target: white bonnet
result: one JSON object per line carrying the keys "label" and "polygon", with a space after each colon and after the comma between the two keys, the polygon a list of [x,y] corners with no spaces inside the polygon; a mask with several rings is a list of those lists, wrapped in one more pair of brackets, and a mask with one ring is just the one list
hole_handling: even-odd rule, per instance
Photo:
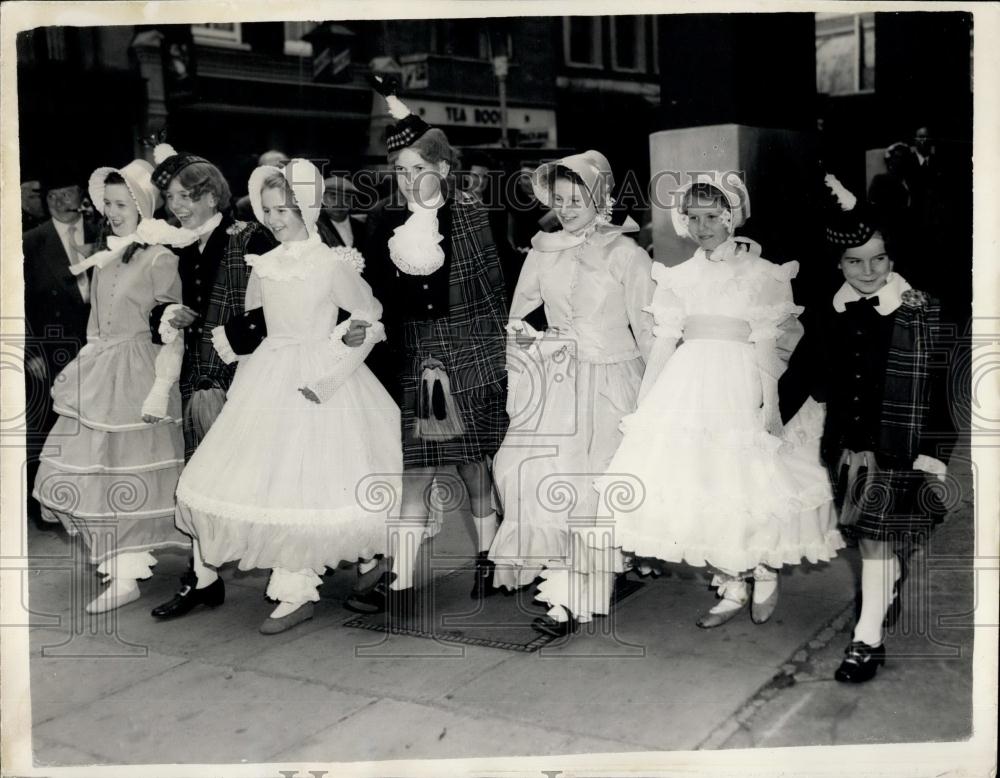
{"label": "white bonnet", "polygon": [[251,175],[248,184],[248,192],[252,208],[256,219],[263,224],[264,220],[261,195],[264,182],[275,174],[283,176],[288,182],[296,205],[300,211],[309,236],[317,234],[316,224],[322,207],[325,188],[323,176],[313,163],[306,159],[293,158],[283,168],[267,165],[256,168]]}
{"label": "white bonnet", "polygon": [[95,208],[102,211],[106,179],[111,172],[119,173],[124,180],[141,217],[150,220],[161,202],[161,194],[152,181],[153,165],[142,159],[136,159],[120,169],[109,167],[100,167],[91,174],[88,184],[88,194]]}
{"label": "white bonnet", "polygon": [[671,210],[671,219],[677,235],[681,237],[691,237],[688,228],[688,215],[682,212],[682,208],[685,196],[695,184],[708,184],[719,190],[724,197],[732,215],[730,234],[742,225],[750,217],[750,200],[749,193],[741,177],[734,172],[714,171],[699,173],[690,181],[675,190]]}
{"label": "white bonnet", "polygon": [[594,204],[599,211],[603,209],[614,186],[613,174],[608,160],[601,152],[594,150],[588,151],[543,164],[534,171],[531,178],[531,184],[536,197],[542,204],[551,208],[551,193],[548,182],[553,171],[560,166],[567,168],[579,176],[590,193]]}

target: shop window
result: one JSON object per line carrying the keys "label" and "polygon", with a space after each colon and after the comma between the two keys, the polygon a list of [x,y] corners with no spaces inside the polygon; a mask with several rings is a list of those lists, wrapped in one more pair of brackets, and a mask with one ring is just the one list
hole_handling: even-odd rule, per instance
{"label": "shop window", "polygon": [[873,13],[859,14],[816,13],[816,65],[817,91],[828,95],[839,95],[873,91],[875,86],[875,25]]}
{"label": "shop window", "polygon": [[644,72],[646,68],[646,16],[611,16],[610,21],[612,67],[616,70],[630,72]]}
{"label": "shop window", "polygon": [[302,38],[314,29],[318,23],[309,21],[303,22],[289,22],[284,23],[284,54],[291,56],[311,57],[313,53],[312,43]]}
{"label": "shop window", "polygon": [[243,49],[250,47],[243,43],[241,25],[240,23],[211,23],[207,24],[192,25],[192,34],[197,44]]}
{"label": "shop window", "polygon": [[567,65],[583,67],[601,67],[603,63],[602,50],[602,40],[601,17],[564,17],[563,24],[565,61]]}

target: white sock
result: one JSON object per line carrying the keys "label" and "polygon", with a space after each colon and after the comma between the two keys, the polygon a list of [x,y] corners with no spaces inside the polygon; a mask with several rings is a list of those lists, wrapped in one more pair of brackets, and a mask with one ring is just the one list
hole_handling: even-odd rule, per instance
{"label": "white sock", "polygon": [[273,612],[270,614],[270,618],[277,619],[281,618],[293,612],[303,605],[305,603],[297,602],[299,603],[280,602]]}
{"label": "white sock", "polygon": [[853,635],[853,640],[862,642],[872,647],[881,645],[883,639],[882,624],[890,605],[892,587],[896,579],[894,574],[898,565],[893,555],[886,559],[862,559],[861,584],[861,594],[862,598],[861,611]]}
{"label": "white sock", "polygon": [[393,563],[392,568],[395,577],[390,585],[390,589],[397,591],[414,587],[414,575],[421,542],[425,531],[423,527],[417,526],[402,526],[392,530],[391,538]]}
{"label": "white sock", "polygon": [[496,535],[497,531],[497,515],[495,511],[483,517],[472,516],[476,528],[478,547],[478,552],[484,552],[489,550]]}
{"label": "white sock", "polygon": [[360,575],[367,574],[376,568],[378,564],[378,559],[373,559],[366,561],[359,561],[358,566],[358,571]]}
{"label": "white sock", "polygon": [[752,597],[754,602],[763,603],[774,592],[778,585],[778,576],[776,571],[766,565],[758,564],[754,569],[753,573],[754,577],[754,584]]}
{"label": "white sock", "polygon": [[218,578],[217,571],[205,564],[202,558],[199,542],[196,538],[193,542],[192,552],[193,558],[193,568],[197,578],[196,589],[202,589],[214,583]]}
{"label": "white sock", "polygon": [[746,581],[738,577],[733,577],[723,574],[717,574],[712,583],[719,587],[722,598],[710,611],[717,614],[739,609],[745,606],[749,594]]}

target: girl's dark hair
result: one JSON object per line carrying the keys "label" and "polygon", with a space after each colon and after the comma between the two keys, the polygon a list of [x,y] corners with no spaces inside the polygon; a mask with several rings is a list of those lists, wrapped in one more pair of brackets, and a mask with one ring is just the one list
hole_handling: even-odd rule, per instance
{"label": "girl's dark hair", "polygon": [[[106,215],[102,220],[100,233],[95,251],[108,249],[107,240],[109,236],[114,234]],[[105,188],[109,185],[123,185],[128,187],[127,181],[117,172],[113,171],[106,176],[104,182]],[[122,263],[127,264],[135,254],[144,247],[141,243],[131,243],[125,250],[122,256]],[[137,207],[138,219],[142,221],[142,216]],[[95,207],[100,207],[100,205],[95,203]]]}

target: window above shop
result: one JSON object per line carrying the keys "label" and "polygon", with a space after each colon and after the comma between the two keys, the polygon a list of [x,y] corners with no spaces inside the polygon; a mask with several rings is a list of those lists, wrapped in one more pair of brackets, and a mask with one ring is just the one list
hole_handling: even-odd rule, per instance
{"label": "window above shop", "polygon": [[613,70],[629,72],[646,72],[646,16],[611,16],[610,23],[611,57]]}
{"label": "window above shop", "polygon": [[472,59],[487,60],[490,55],[490,45],[488,32],[478,19],[455,19],[451,20],[439,20],[431,26],[431,48],[434,54]]}
{"label": "window above shop", "polygon": [[875,87],[875,26],[874,13],[856,14],[826,13],[816,13],[816,84],[818,92],[830,95],[846,95],[873,91]]}
{"label": "window above shop", "polygon": [[229,48],[248,49],[250,45],[243,43],[241,23],[209,23],[192,25],[192,34],[196,44],[207,45]]}
{"label": "window above shop", "polygon": [[599,67],[603,66],[602,45],[602,17],[570,16],[563,19],[563,36],[565,61],[568,66],[588,67]]}

